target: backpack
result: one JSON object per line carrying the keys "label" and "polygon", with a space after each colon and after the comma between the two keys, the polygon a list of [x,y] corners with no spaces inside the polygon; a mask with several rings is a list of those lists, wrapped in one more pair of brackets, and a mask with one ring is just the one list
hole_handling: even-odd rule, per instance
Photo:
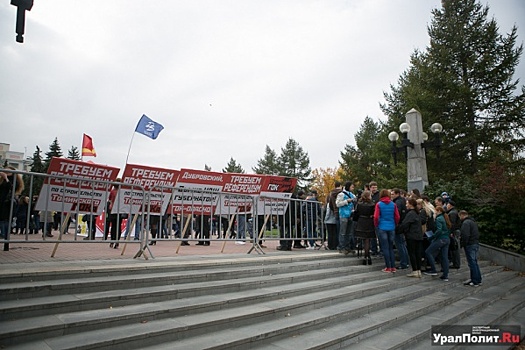
{"label": "backpack", "polygon": [[430,231],[435,232],[437,227],[436,226],[434,215],[433,213],[432,215],[427,218],[427,224],[426,222],[427,231]]}

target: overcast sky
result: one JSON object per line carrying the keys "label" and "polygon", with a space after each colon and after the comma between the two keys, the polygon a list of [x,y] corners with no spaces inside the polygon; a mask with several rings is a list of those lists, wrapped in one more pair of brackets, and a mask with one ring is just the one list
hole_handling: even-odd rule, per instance
{"label": "overcast sky", "polygon": [[[81,148],[82,133],[92,136],[98,157],[83,159],[123,168],[131,141],[130,163],[175,169],[186,168],[203,169],[205,164],[220,172],[232,157],[249,173],[263,155],[267,144],[279,154],[289,138],[295,139],[309,155],[312,169],[338,166],[341,152],[347,144],[355,145],[354,136],[366,116],[385,121],[379,106],[390,87],[409,66],[410,55],[416,49],[424,50],[429,44],[427,31],[432,9],[441,6],[441,0],[190,0],[185,1],[91,0],[36,0],[31,11],[27,13],[25,43],[15,43],[16,8],[7,0],[1,0],[0,8],[0,142],[11,144],[11,150],[32,155],[37,144],[45,153],[56,136],[65,155],[72,145]],[[503,35],[515,24],[519,30],[518,44],[525,40],[525,0],[481,0],[490,6],[489,16],[495,16]],[[142,113],[165,127],[155,141],[134,132]],[[516,76],[525,84],[525,59],[522,55]]]}

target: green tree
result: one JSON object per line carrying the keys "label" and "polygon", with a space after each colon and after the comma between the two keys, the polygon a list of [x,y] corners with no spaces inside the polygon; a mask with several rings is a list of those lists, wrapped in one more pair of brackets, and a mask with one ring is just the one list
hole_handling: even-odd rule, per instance
{"label": "green tree", "polygon": [[455,200],[459,207],[468,210],[479,221],[482,241],[498,246],[523,251],[525,247],[522,226],[517,219],[525,216],[525,208],[519,200],[525,195],[524,183],[525,179],[525,86],[519,86],[519,80],[513,78],[523,50],[523,45],[517,46],[517,30],[515,26],[505,35],[501,35],[495,19],[488,19],[489,8],[483,6],[474,0],[442,0],[443,7],[432,11],[433,18],[428,29],[430,44],[425,51],[415,51],[411,58],[410,67],[401,75],[397,86],[391,86],[391,93],[385,93],[386,103],[381,106],[388,118],[387,127],[394,130],[403,120],[404,114],[413,107],[421,112],[425,129],[435,122],[443,124],[443,143],[440,161],[430,158],[428,164],[430,187],[426,190],[434,196],[445,190],[456,194]]}
{"label": "green tree", "polygon": [[[26,195],[39,195],[43,182],[44,178],[40,176],[32,176],[24,175],[24,183],[25,187],[24,191]],[[46,168],[43,162],[43,159],[41,155],[42,152],[37,145],[35,151],[31,157],[27,159],[31,161],[30,171],[34,173],[46,173]]]}
{"label": "green tree", "polygon": [[79,151],[77,147],[76,146],[72,146],[70,150],[68,152],[68,159],[77,160],[81,160],[81,156]]}
{"label": "green tree", "polygon": [[403,166],[392,169],[389,165],[390,161],[389,145],[384,126],[379,122],[374,122],[370,117],[366,117],[358,132],[354,136],[356,146],[346,145],[344,151],[341,152],[341,159],[340,164],[342,173],[343,181],[351,181],[355,183],[356,187],[361,187],[373,180],[377,182],[382,187],[391,187],[400,186],[397,183],[399,178],[406,178],[406,170]]}
{"label": "green tree", "polygon": [[245,172],[241,165],[236,162],[232,156],[230,159],[230,160],[225,168],[222,169],[222,172],[225,173],[237,173],[244,174]]}
{"label": "green tree", "polygon": [[49,151],[45,153],[46,157],[44,161],[45,173],[49,167],[52,158],[55,157],[62,157],[63,155],[60,145],[59,146],[58,138],[55,138],[53,142],[51,143],[49,147]]}
{"label": "green tree", "polygon": [[300,145],[294,140],[291,137],[287,142],[284,148],[281,148],[281,153],[278,159],[278,163],[280,171],[279,175],[283,176],[294,177],[298,179],[298,188],[303,189],[307,189],[313,180],[308,153],[304,151]]}
{"label": "green tree", "polygon": [[392,87],[392,93],[385,95],[388,104],[383,105],[383,110],[389,117],[389,124],[392,128],[401,121],[402,113],[406,113],[410,108],[417,108],[422,114],[425,127],[439,121],[443,126],[443,149],[441,161],[429,164],[429,172],[442,173],[445,165],[447,172],[441,175],[452,180],[463,174],[475,174],[497,157],[504,160],[509,167],[524,166],[523,153],[525,146],[525,86],[518,91],[518,80],[512,79],[524,47],[516,46],[517,28],[513,27],[508,35],[499,35],[496,20],[487,18],[489,9],[473,0],[443,0],[443,8],[432,10],[433,18],[429,27],[430,45],[425,52],[415,52],[411,58],[411,67],[401,76],[398,87]]}
{"label": "green tree", "polygon": [[266,144],[265,153],[263,158],[259,159],[256,166],[251,169],[257,174],[279,175],[280,171],[277,153]]}

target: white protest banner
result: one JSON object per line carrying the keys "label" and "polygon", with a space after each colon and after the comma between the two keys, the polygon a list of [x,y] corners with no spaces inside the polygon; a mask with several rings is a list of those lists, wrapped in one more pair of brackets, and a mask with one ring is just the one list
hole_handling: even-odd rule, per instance
{"label": "white protest banner", "polygon": [[224,181],[222,191],[223,193],[216,209],[215,214],[220,215],[227,215],[235,213],[242,214],[253,213],[253,200],[261,191],[263,185],[264,177],[263,175],[240,174],[232,173],[225,173],[223,177]]}
{"label": "white protest banner", "polygon": [[[160,215],[164,214],[169,203],[170,198],[180,172],[176,170],[159,168],[132,164],[127,164],[122,177],[122,185],[119,189],[115,205],[113,207],[112,213],[120,212],[121,213],[140,213],[149,211],[152,214]],[[147,202],[149,202],[149,207],[143,207]],[[143,198],[146,194],[147,198]]]}
{"label": "white protest banner", "polygon": [[181,169],[176,185],[176,187],[172,201],[172,208],[171,212],[174,214],[182,214],[213,215],[218,202],[219,194],[222,189],[224,181],[224,176],[227,174],[221,173],[188,169]]}
{"label": "white protest banner", "polygon": [[[105,207],[108,195],[109,185],[99,181],[115,181],[119,172],[118,168],[97,164],[90,162],[83,162],[69,159],[52,157],[47,173],[53,176],[45,179],[35,208],[36,210],[45,211],[73,212],[86,213],[92,212],[96,215],[100,215]],[[75,179],[62,179],[55,176],[67,176]]]}
{"label": "white protest banner", "polygon": [[271,175],[266,175],[263,184],[257,203],[257,213],[260,214],[284,215],[288,206],[291,197],[297,183],[297,179],[295,178]]}

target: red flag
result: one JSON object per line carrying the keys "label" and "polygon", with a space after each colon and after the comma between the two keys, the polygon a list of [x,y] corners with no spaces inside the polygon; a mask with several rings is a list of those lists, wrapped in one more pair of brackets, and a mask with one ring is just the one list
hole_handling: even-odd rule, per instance
{"label": "red flag", "polygon": [[83,134],[82,151],[82,156],[91,156],[96,157],[96,152],[93,145],[92,138],[89,136],[85,134]]}

